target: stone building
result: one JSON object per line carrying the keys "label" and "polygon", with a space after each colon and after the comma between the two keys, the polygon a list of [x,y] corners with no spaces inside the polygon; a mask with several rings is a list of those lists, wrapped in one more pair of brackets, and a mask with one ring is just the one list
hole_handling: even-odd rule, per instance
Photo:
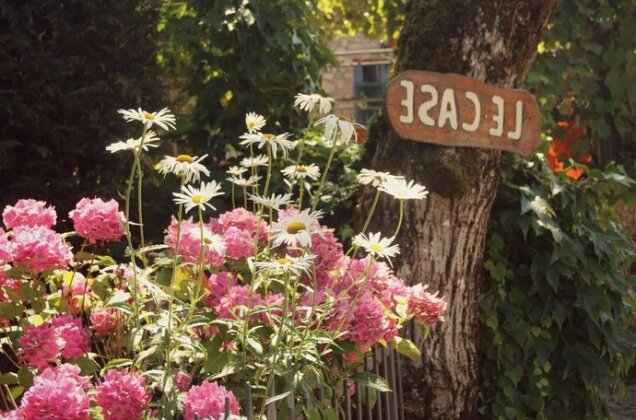
{"label": "stone building", "polygon": [[328,96],[333,97],[336,101],[336,107],[334,112],[350,120],[366,125],[370,118],[377,113],[382,105],[382,97],[385,85],[388,80],[390,69],[394,59],[394,50],[381,41],[368,39],[361,35],[346,37],[340,37],[330,41],[329,46],[339,62],[338,67],[329,66],[322,74],[322,87]]}

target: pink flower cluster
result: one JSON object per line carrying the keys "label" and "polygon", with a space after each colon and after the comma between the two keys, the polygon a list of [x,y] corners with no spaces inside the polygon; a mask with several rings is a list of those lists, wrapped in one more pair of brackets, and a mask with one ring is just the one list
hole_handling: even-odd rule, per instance
{"label": "pink flower cluster", "polygon": [[102,408],[102,412],[105,420],[137,420],[143,418],[144,413],[151,399],[151,395],[147,389],[145,382],[142,376],[134,372],[130,373],[124,370],[110,369],[104,377],[104,382],[97,386],[95,397],[97,404]]}
{"label": "pink flower cluster", "polygon": [[184,406],[184,416],[185,420],[204,419],[216,419],[221,418],[225,411],[225,399],[229,397],[230,405],[230,411],[232,415],[240,415],[240,407],[234,394],[230,391],[226,390],[226,388],[217,384],[206,380],[200,385],[191,387],[187,394]]}
{"label": "pink flower cluster", "polygon": [[447,303],[442,299],[437,297],[438,293],[432,294],[426,291],[429,286],[419,284],[410,288],[408,311],[413,314],[417,320],[426,326],[434,325],[437,322],[442,319],[447,307]]}
{"label": "pink flower cluster", "polygon": [[115,331],[122,317],[120,311],[116,309],[104,308],[98,308],[93,310],[90,316],[90,319],[93,330],[97,336],[105,336]]}
{"label": "pink flower cluster", "polygon": [[57,215],[53,206],[48,206],[45,202],[32,199],[21,199],[13,206],[6,206],[3,212],[3,221],[5,226],[9,229],[13,229],[19,226],[31,227],[40,226],[50,228],[56,223]]}
{"label": "pink flower cluster", "polygon": [[112,199],[106,202],[99,198],[92,199],[84,198],[76,204],[75,210],[71,211],[69,214],[73,221],[75,231],[82,237],[88,239],[90,243],[113,241],[117,241],[125,234],[123,225],[124,219],[123,213],[119,211],[118,203]]}
{"label": "pink flower cluster", "polygon": [[60,315],[36,327],[28,325],[24,327],[22,337],[18,340],[22,347],[22,358],[33,367],[42,371],[54,364],[59,364],[61,356],[67,360],[77,359],[85,355],[88,350],[88,335],[80,320],[68,315]]}
{"label": "pink flower cluster", "polygon": [[69,266],[72,261],[72,255],[68,247],[61,236],[57,233],[46,227],[40,226],[29,227],[25,226],[18,226],[13,229],[10,240],[11,262],[16,266],[21,266],[33,272],[40,272],[53,269],[63,269]]}
{"label": "pink flower cluster", "polygon": [[[178,254],[183,256],[185,262],[194,263],[198,263],[200,259],[201,247],[201,227],[190,219],[186,219],[181,222],[179,234],[179,245]],[[203,226],[203,242],[205,263],[214,266],[219,266],[224,263],[225,245],[221,236],[213,233],[208,226]],[[166,230],[165,242],[168,246],[171,252],[174,253],[177,245],[178,221],[173,218],[170,225]]]}
{"label": "pink flower cluster", "polygon": [[77,420],[86,420],[90,419],[89,404],[89,398],[86,392],[89,383],[88,379],[80,376],[80,367],[64,364],[58,367],[48,368],[34,379],[33,386],[24,394],[21,404],[21,410],[25,419]]}

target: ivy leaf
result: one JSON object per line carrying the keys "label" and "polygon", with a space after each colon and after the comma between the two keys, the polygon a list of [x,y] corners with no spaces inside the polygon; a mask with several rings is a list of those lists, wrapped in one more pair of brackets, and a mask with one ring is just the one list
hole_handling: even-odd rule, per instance
{"label": "ivy leaf", "polygon": [[416,362],[421,360],[421,353],[418,347],[411,341],[407,339],[403,338],[397,335],[394,340],[395,342],[395,349],[401,354]]}

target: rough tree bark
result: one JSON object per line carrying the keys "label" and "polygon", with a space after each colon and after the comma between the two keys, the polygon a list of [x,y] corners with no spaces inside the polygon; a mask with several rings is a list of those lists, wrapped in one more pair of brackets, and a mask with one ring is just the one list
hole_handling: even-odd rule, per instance
{"label": "rough tree bark", "polygon": [[[426,200],[406,203],[405,222],[398,240],[401,245],[401,274],[411,281],[428,283],[432,290],[439,290],[450,305],[445,322],[435,327],[425,340],[414,330],[413,340],[424,349],[422,364],[410,367],[406,381],[412,390],[405,395],[407,411],[415,418],[477,418],[479,363],[479,299],[484,279],[483,256],[488,221],[499,178],[499,151],[440,147],[400,139],[390,128],[385,120],[381,118],[371,129],[365,159],[369,167],[402,175],[426,186],[432,192]],[[408,69],[464,74],[498,86],[517,87],[522,82],[533,59],[545,25],[554,10],[557,0],[533,0],[521,1],[499,0],[411,0],[407,6],[407,16],[399,42],[395,74]],[[389,234],[397,222],[395,203],[387,201],[378,206],[376,230]]]}

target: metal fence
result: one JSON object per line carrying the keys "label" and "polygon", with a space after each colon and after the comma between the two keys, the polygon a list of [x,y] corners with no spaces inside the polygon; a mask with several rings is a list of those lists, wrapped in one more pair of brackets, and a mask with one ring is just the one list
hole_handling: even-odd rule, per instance
{"label": "metal fence", "polygon": [[[363,391],[358,390],[350,396],[349,388],[350,382],[345,380],[341,389],[333,395],[331,399],[321,398],[325,407],[337,407],[335,420],[404,420],[403,399],[401,357],[389,343],[388,349],[377,345],[366,359],[360,371],[372,373],[385,379],[393,392],[378,392],[374,405],[372,404],[371,391],[367,386]],[[247,409],[245,415],[248,420],[255,420],[251,390],[248,382],[246,396],[246,405]],[[267,420],[277,420],[277,415],[275,404],[270,404],[266,414]],[[226,397],[225,404],[225,414],[222,420],[228,420],[232,418],[230,411],[230,400]],[[296,410],[294,398],[287,398],[287,412],[292,413]],[[300,415],[297,419],[303,419]],[[273,396],[275,391],[271,390]]]}

